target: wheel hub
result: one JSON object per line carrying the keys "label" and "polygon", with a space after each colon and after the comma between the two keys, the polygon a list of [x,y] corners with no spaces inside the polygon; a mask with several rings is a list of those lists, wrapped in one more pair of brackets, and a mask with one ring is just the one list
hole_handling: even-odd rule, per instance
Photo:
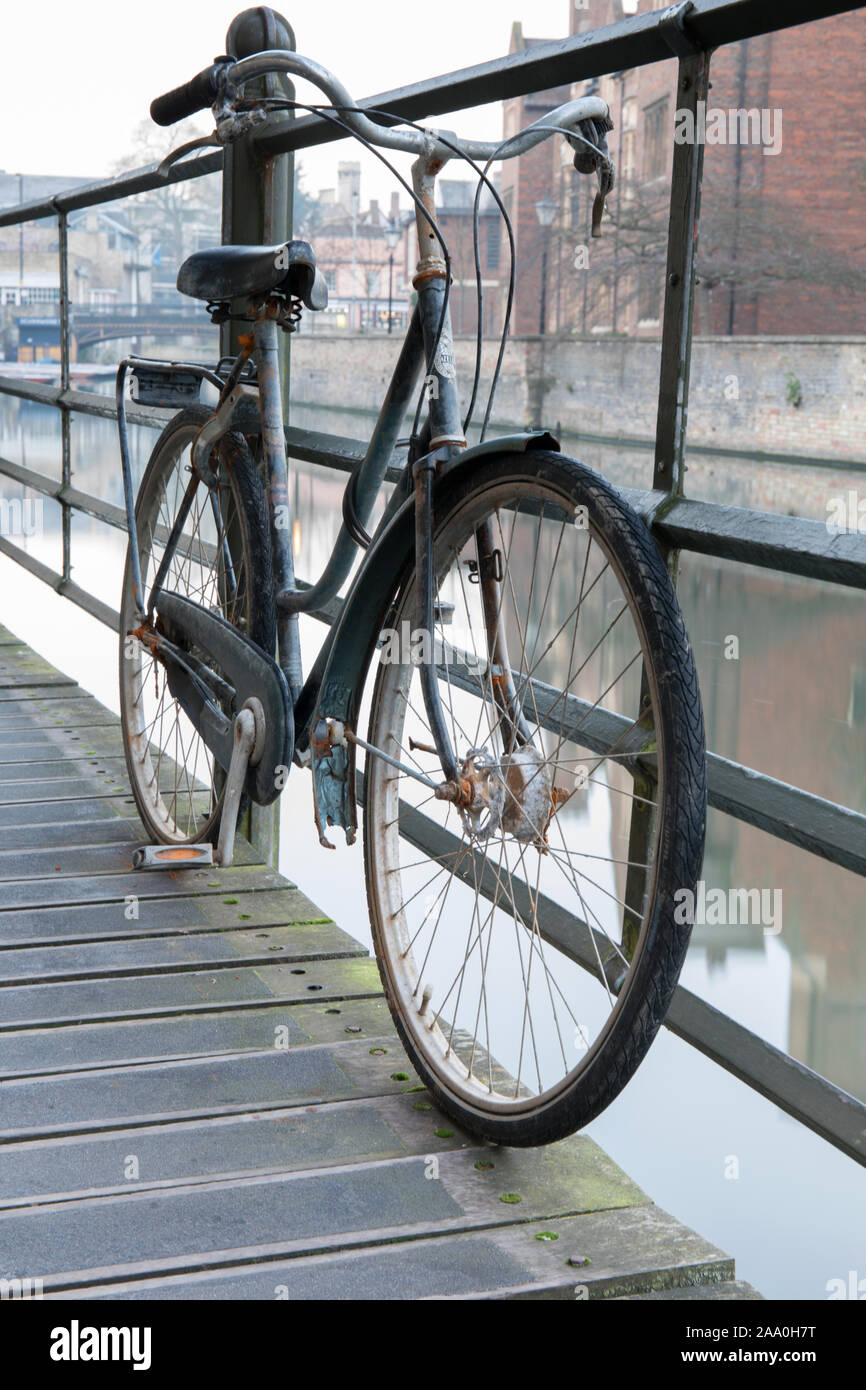
{"label": "wheel hub", "polygon": [[520,842],[534,844],[541,850],[546,849],[548,829],[553,816],[568,794],[553,785],[550,766],[531,742],[499,758],[492,758],[485,748],[469,749],[461,766],[462,792],[460,814],[467,833],[475,840],[486,841],[500,831]]}

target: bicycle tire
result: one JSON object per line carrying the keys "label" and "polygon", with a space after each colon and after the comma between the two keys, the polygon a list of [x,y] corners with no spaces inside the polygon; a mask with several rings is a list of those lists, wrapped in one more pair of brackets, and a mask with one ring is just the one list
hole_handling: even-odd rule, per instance
{"label": "bicycle tire", "polygon": [[[223,437],[210,459],[217,476],[224,538],[231,553],[239,595],[230,604],[224,594],[226,565],[212,564],[208,578],[207,543],[202,537],[204,500],[210,493],[200,482],[191,514],[199,523],[187,521],[181,539],[186,545],[186,557],[166,576],[166,587],[204,602],[210,596],[217,611],[243,629],[265,651],[273,654],[276,644],[276,621],[268,510],[264,488],[244,436],[233,433]],[[189,806],[183,819],[183,790],[175,780],[173,813],[159,782],[163,763],[148,731],[150,711],[142,708],[150,672],[145,669],[148,657],[139,645],[128,641],[135,614],[131,554],[128,546],[122,592],[120,634],[120,693],[124,752],[134,799],[147,832],[155,841],[174,844],[202,842],[216,837],[225,779],[221,769],[191,742],[195,732],[175,738],[174,757],[167,753],[167,769],[184,765]],[[145,593],[156,563],[156,525],[171,529],[188,474],[182,462],[198,431],[212,413],[204,407],[190,407],[173,416],[160,435],[143,474],[136,502],[136,523]],[[169,733],[164,734],[165,716],[160,719],[160,731],[166,741],[182,726],[183,715],[176,700],[168,700]],[[211,785],[199,792],[194,781],[206,773]]]}
{"label": "bicycle tire", "polygon": [[[409,871],[394,869],[395,822],[401,814],[394,770],[375,756],[365,760],[364,847],[368,901],[375,951],[390,1012],[412,1064],[441,1107],[464,1129],[489,1141],[518,1146],[545,1144],[575,1132],[600,1114],[623,1089],[646,1054],[668,1010],[687,951],[691,926],[675,918],[677,890],[695,888],[702,864],[706,817],[705,738],[699,688],[692,652],[672,582],[647,527],[611,486],[586,466],[555,452],[505,453],[477,460],[473,473],[437,502],[434,538],[438,584],[442,579],[444,537],[475,527],[495,497],[543,492],[566,509],[587,508],[590,530],[621,582],[642,647],[647,680],[654,695],[653,715],[658,753],[654,867],[646,895],[639,938],[601,1040],[548,1098],[540,1094],[536,1104],[518,1098],[504,1107],[471,1092],[474,1079],[455,1075],[459,1057],[445,1065],[442,1040],[433,1045],[434,1033],[444,1033],[440,1019],[425,1025],[421,977],[406,964],[413,949],[395,882]],[[373,690],[368,737],[370,744],[402,757],[395,729],[405,727],[411,678],[404,663],[380,661]],[[394,629],[414,611],[414,575],[404,575],[394,607]]]}

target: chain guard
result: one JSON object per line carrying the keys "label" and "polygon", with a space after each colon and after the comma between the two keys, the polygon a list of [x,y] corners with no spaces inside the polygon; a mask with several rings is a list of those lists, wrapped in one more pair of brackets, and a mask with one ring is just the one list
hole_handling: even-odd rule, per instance
{"label": "chain guard", "polygon": [[255,697],[263,707],[265,726],[264,745],[255,765],[249,765],[243,789],[256,804],[269,805],[278,797],[285,778],[278,775],[278,769],[291,767],[294,741],[293,711],[287,682],[279,666],[257,644],[217,614],[174,593],[161,593],[156,606],[161,628],[168,640],[182,650],[190,650],[206,665],[211,660],[218,669],[220,681],[233,689],[230,712],[206,700],[187,672],[165,649],[162,653],[171,694],[180,704],[219,765],[228,772],[233,746],[232,720],[250,697]]}

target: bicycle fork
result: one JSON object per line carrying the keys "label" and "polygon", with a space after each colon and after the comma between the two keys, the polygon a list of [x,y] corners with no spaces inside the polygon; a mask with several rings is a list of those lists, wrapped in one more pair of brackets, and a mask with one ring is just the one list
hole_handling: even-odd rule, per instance
{"label": "bicycle fork", "polygon": [[[421,681],[425,710],[446,780],[436,795],[463,807],[472,806],[477,791],[467,762],[461,765],[451,741],[440,696],[435,650],[435,565],[433,551],[433,478],[440,461],[467,447],[460,416],[449,305],[445,301],[448,270],[430,219],[435,215],[435,178],[442,164],[441,159],[421,156],[412,167],[413,185],[422,207],[415,207],[420,256],[413,284],[417,291],[427,364],[430,430],[430,451],[414,462],[416,603],[416,629],[429,635],[427,649],[432,659],[421,664]],[[492,524],[488,518],[476,531],[477,576],[481,594],[487,645],[488,673],[494,701],[501,714],[503,746],[509,753],[530,741],[530,732],[522,714],[512,675],[502,614],[502,586],[505,582],[501,553],[495,548]]]}

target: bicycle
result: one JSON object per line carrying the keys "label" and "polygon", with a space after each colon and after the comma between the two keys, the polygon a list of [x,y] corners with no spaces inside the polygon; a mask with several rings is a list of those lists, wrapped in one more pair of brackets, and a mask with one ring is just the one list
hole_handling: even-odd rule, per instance
{"label": "bicycle", "polygon": [[[121,603],[121,707],[127,767],[141,819],[155,842],[149,862],[206,854],[229,864],[239,809],[245,801],[271,804],[293,765],[310,768],[320,841],[333,824],[353,843],[361,800],[367,897],[376,955],[393,1021],[418,1075],[444,1109],[470,1133],[514,1146],[547,1143],[581,1128],[604,1109],[633,1075],[665,1017],[687,949],[690,927],[677,910],[676,890],[695,888],[702,861],[706,807],[705,750],[700,698],[691,648],[669,574],[647,528],[614,488],[539,429],[485,438],[508,326],[507,315],[480,441],[467,447],[466,434],[479,386],[480,351],[469,409],[462,420],[449,313],[449,256],[435,217],[435,173],[454,155],[467,159],[488,188],[490,166],[560,132],[575,151],[575,168],[599,180],[593,215],[597,232],[614,176],[607,150],[608,108],[597,96],[569,102],[498,146],[407,123],[380,125],[325,68],[293,52],[273,50],[238,61],[225,57],[152,105],[154,120],[167,125],[211,105],[216,132],[203,143],[227,143],[269,116],[268,104],[243,98],[244,85],[271,72],[307,77],[328,99],[321,106],[275,102],[320,114],[371,148],[410,151],[419,254],[416,304],[370,444],[345,485],[341,531],[322,575],[311,585],[295,581],[277,338],[328,301],[311,245],[297,239],[276,247],[224,246],[192,255],[179,269],[178,288],[207,303],[216,322],[232,315],[251,324],[236,357],[216,367],[126,359],[118,372],[117,403],[130,540]],[[140,401],[168,404],[193,400],[163,430],[133,501],[124,409],[127,374]],[[307,678],[301,666],[298,618],[336,600],[361,550],[362,559]],[[373,535],[366,531],[393,455],[407,454]],[[372,687],[366,739],[358,731],[362,695]],[[397,438],[414,400],[409,439]]]}

